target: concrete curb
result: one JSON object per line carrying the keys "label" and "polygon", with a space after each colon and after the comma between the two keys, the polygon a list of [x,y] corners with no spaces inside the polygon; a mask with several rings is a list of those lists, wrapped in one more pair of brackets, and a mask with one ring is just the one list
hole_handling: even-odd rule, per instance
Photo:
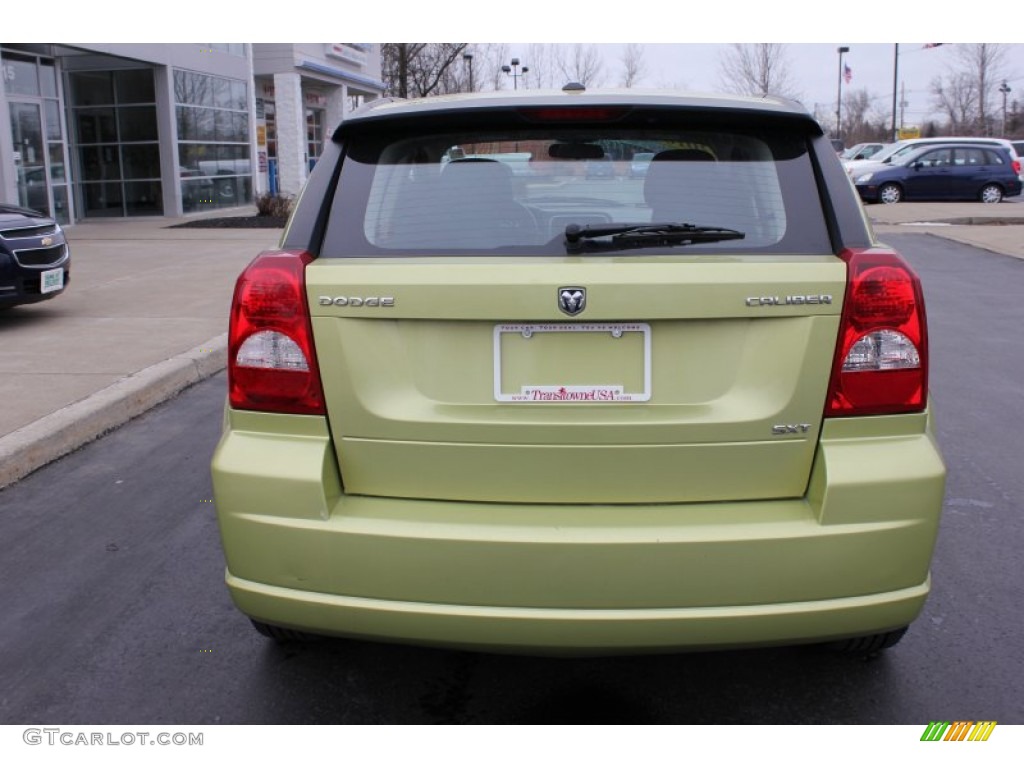
{"label": "concrete curb", "polygon": [[212,376],[226,367],[227,334],[223,333],[188,351],[135,373],[78,402],[74,403],[0,438],[0,488],[4,488],[36,470],[92,441],[176,395],[184,389]]}

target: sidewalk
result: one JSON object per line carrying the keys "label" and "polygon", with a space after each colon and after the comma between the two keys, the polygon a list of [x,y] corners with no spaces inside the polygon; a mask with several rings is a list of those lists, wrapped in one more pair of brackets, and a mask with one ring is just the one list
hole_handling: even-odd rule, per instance
{"label": "sidewalk", "polygon": [[[0,413],[0,488],[90,441],[225,367],[227,316],[236,276],[259,251],[276,246],[282,230],[212,229],[168,229],[180,219],[82,223],[66,229],[73,256],[68,291],[53,300],[0,313],[0,397],[5,406]],[[976,203],[902,204],[892,206],[876,205],[866,207],[879,239],[892,232],[925,232],[1024,259],[1024,202],[987,205]],[[1019,221],[1019,225],[983,224],[998,220]],[[970,221],[975,223],[949,225],[949,221]]]}
{"label": "sidewalk", "polygon": [[226,366],[227,315],[237,274],[262,250],[276,246],[282,229],[168,229],[180,220],[163,218],[137,221],[121,220],[79,224],[65,229],[71,250],[71,276],[66,293],[46,302],[14,308],[0,314],[0,402],[0,488],[109,431]]}
{"label": "sidewalk", "polygon": [[1018,197],[1014,201],[993,205],[981,203],[904,203],[893,205],[868,205],[865,209],[873,223],[876,234],[883,242],[887,233],[928,233],[983,249],[1024,259],[1024,198]]}

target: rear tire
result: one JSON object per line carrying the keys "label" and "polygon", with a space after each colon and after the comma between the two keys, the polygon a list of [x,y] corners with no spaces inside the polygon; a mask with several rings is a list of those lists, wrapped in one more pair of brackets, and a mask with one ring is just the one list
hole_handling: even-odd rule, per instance
{"label": "rear tire", "polygon": [[903,198],[903,192],[899,185],[892,183],[883,184],[879,189],[878,194],[879,201],[886,204],[893,204],[901,202]]}
{"label": "rear tire", "polygon": [[907,632],[908,626],[888,632],[838,641],[826,645],[831,650],[846,655],[870,655],[895,646]]}
{"label": "rear tire", "polygon": [[989,204],[1002,202],[1003,192],[1002,188],[995,184],[987,184],[980,192],[979,197],[981,202]]}

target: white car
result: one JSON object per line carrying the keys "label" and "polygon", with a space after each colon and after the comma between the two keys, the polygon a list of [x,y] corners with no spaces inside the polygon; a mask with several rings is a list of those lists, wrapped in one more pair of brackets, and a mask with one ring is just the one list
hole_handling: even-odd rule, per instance
{"label": "white car", "polygon": [[844,161],[867,160],[872,158],[885,149],[888,145],[883,143],[871,142],[857,144],[843,152],[839,157]]}

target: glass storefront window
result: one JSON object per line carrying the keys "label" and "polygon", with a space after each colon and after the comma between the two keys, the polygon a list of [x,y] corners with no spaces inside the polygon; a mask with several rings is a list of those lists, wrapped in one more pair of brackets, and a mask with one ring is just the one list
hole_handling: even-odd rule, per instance
{"label": "glass storefront window", "polygon": [[155,145],[144,144],[140,145],[122,145],[123,173],[125,179],[160,179],[160,164],[159,147]]}
{"label": "glass storefront window", "polygon": [[77,134],[77,143],[86,144],[117,141],[117,132],[115,111],[113,107],[93,107],[84,109],[75,109],[74,111]]}
{"label": "glass storefront window", "polygon": [[316,109],[306,109],[307,133],[307,148],[310,169],[322,153],[323,141],[324,110]]}
{"label": "glass storefront window", "polygon": [[158,135],[156,111],[155,106],[148,106],[144,107],[122,107],[118,108],[119,139],[123,142],[148,141],[157,141]]}
{"label": "glass storefront window", "polygon": [[58,102],[55,100],[46,100],[44,103],[46,130],[47,139],[51,141],[62,141],[62,122]]}
{"label": "glass storefront window", "polygon": [[64,148],[62,143],[50,143],[48,146],[50,165],[50,177],[52,181],[62,181],[66,180],[64,160]]}
{"label": "glass storefront window", "polygon": [[42,96],[55,99],[58,98],[56,68],[52,63],[41,63],[39,72],[41,91]]}
{"label": "glass storefront window", "polygon": [[75,134],[74,153],[79,182],[76,186],[84,216],[162,215],[161,172],[153,71],[147,68],[101,72],[74,72],[69,75],[72,96],[70,106]]}
{"label": "glass storefront window", "polygon": [[83,213],[89,217],[120,217],[124,215],[124,211],[122,191],[122,184],[118,182],[106,182],[102,183],[82,183]]}
{"label": "glass storefront window", "polygon": [[4,68],[5,90],[8,95],[14,94],[36,96],[40,95],[40,88],[36,61],[34,57],[21,56],[16,54],[4,53],[2,57],[2,64]]}
{"label": "glass storefront window", "polygon": [[80,148],[81,168],[80,178],[85,181],[99,181],[117,179],[121,178],[120,158],[117,144],[110,145],[88,146]]}
{"label": "glass storefront window", "polygon": [[273,102],[265,102],[265,109],[266,134],[267,142],[267,153],[269,158],[277,158],[276,115],[276,104]]}
{"label": "glass storefront window", "polygon": [[247,96],[245,83],[238,81],[231,81],[231,97],[230,108],[237,110],[246,110],[247,115]]}
{"label": "glass storefront window", "polygon": [[251,161],[250,156],[247,87],[246,82],[180,70],[173,72],[179,142],[178,152],[183,208],[187,212],[211,208],[235,206],[252,200]]}
{"label": "glass storefront window", "polygon": [[57,221],[62,224],[66,224],[70,223],[70,213],[68,207],[68,191],[66,185],[53,185],[52,190],[54,202],[54,215]]}
{"label": "glass storefront window", "polygon": [[159,181],[150,181],[146,182],[129,182],[125,184],[125,205],[129,216],[136,215],[161,215],[163,211],[161,185]]}
{"label": "glass storefront window", "polygon": [[114,101],[112,80],[109,72],[72,72],[69,78],[71,89],[72,104],[79,107],[98,105],[112,105]]}
{"label": "glass storefront window", "polygon": [[151,71],[143,69],[141,70],[129,70],[114,72],[114,80],[118,104],[153,104],[156,100],[154,82]]}

